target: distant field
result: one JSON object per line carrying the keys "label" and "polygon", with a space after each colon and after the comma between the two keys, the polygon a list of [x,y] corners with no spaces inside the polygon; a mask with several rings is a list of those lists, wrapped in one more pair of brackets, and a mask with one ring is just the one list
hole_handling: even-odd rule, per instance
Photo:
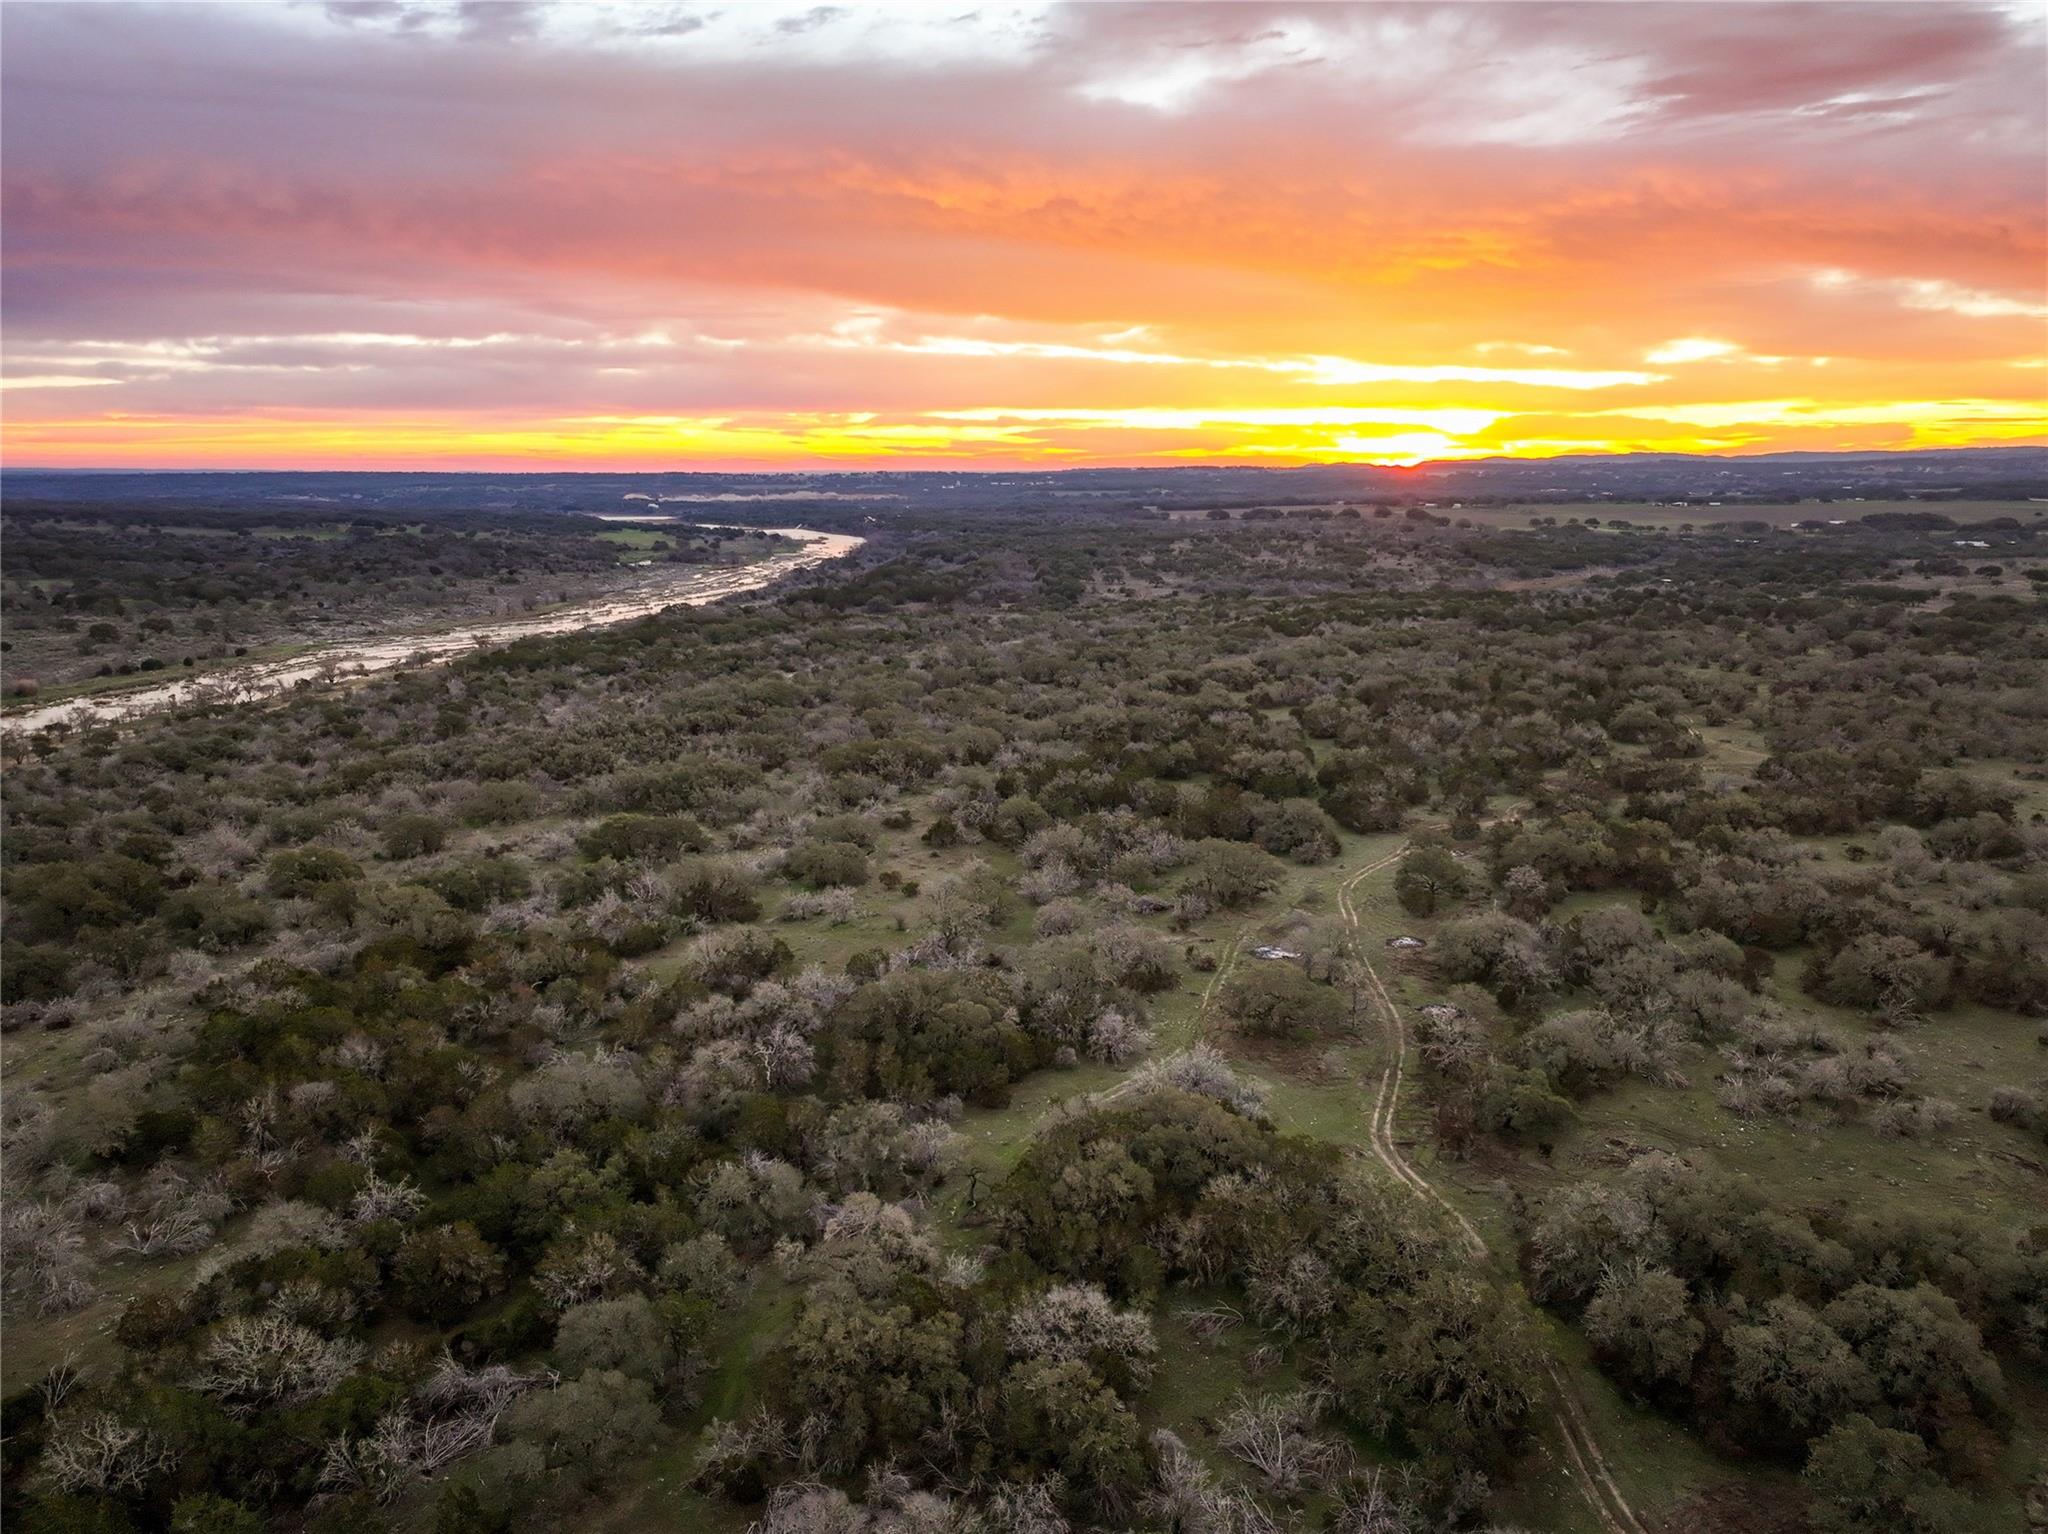
{"label": "distant field", "polygon": [[[1603,528],[1615,520],[1664,529],[1704,529],[1719,523],[1758,522],[1781,528],[1808,520],[1849,522],[1877,512],[1941,513],[1962,524],[2009,517],[2028,523],[2048,519],[2048,503],[1992,500],[1919,501],[1850,499],[1834,501],[1807,500],[1780,504],[1678,505],[1646,502],[1524,503],[1478,506],[1450,500],[1417,503],[1435,515],[1484,527],[1525,528],[1535,516],[1582,523],[1590,518]],[[1402,519],[1403,506],[1388,519],[1376,519],[1371,500],[1298,506],[1258,504],[1229,508],[1230,517],[1241,520],[1251,511],[1286,516],[1358,510],[1366,521]],[[1167,513],[1172,520],[1195,522],[1211,519],[1209,511],[1178,509]]]}

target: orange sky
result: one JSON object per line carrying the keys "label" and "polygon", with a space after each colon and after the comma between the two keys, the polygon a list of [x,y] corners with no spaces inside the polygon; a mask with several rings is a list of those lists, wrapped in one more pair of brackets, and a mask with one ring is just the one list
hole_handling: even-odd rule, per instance
{"label": "orange sky", "polygon": [[773,468],[1371,460],[1648,449],[1724,452],[2048,442],[2048,153],[2039,4],[1138,5],[935,7],[464,6],[373,0],[279,6],[13,4],[2,56],[0,445],[10,466]]}

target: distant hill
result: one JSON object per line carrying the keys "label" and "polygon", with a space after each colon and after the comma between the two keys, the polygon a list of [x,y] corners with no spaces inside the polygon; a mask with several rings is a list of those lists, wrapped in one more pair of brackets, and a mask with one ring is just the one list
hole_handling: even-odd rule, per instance
{"label": "distant hill", "polygon": [[1274,469],[1227,465],[1008,471],[852,471],[619,473],[562,471],[512,473],[12,470],[0,475],[0,497],[113,505],[258,505],[339,511],[482,509],[569,512],[685,512],[697,507],[724,520],[832,520],[909,511],[1043,508],[1048,498],[1095,507],[1182,509],[1245,504],[1302,505],[1337,501],[1401,503],[1454,497],[1470,502],[1587,503],[1652,500],[1728,504],[1844,498],[2016,500],[2048,497],[2048,447],[2021,446],[1896,452],[1795,452],[1726,457],[1659,453],[1434,461],[1403,469],[1345,462]]}

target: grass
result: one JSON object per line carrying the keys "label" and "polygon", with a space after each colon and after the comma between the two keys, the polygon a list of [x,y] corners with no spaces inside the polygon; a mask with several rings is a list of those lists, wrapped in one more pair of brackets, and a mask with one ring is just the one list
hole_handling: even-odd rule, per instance
{"label": "grass", "polygon": [[50,1370],[68,1359],[103,1378],[118,1368],[123,1353],[112,1331],[129,1302],[139,1295],[183,1288],[196,1274],[203,1256],[170,1259],[119,1258],[101,1263],[95,1274],[101,1296],[85,1308],[58,1316],[10,1318],[4,1349],[0,1347],[0,1396],[8,1396],[42,1380]]}
{"label": "grass", "polygon": [[638,1534],[678,1530],[739,1531],[753,1520],[749,1510],[697,1492],[689,1486],[703,1430],[712,1420],[742,1413],[752,1400],[756,1378],[772,1347],[794,1321],[801,1291],[765,1269],[758,1271],[736,1301],[725,1323],[709,1341],[708,1352],[719,1364],[705,1382],[701,1402],[678,1422],[676,1436],[625,1478],[584,1518],[586,1528],[606,1534]]}
{"label": "grass", "polygon": [[[1445,500],[1428,504],[1435,515],[1469,522],[1473,527],[1526,529],[1532,517],[1556,518],[1560,525],[1596,517],[1603,532],[1610,520],[1627,521],[1637,527],[1676,531],[1688,525],[1699,530],[1719,522],[1761,522],[1777,528],[1808,520],[1851,520],[1879,512],[1937,512],[1963,525],[2011,516],[2025,524],[2047,515],[2042,507],[2024,502],[1962,499],[1937,501],[1843,499],[1776,504],[1735,504],[1668,505],[1639,502],[1516,503],[1479,506]],[[1254,508],[1287,514],[1338,510],[1347,503],[1334,501],[1315,506],[1243,506],[1232,509],[1238,515]],[[1176,509],[1167,514],[1174,521],[1205,522],[1207,511]],[[1362,524],[1367,528],[1407,525],[1401,519],[1378,519],[1368,515]],[[1994,551],[1966,551],[1986,556]]]}
{"label": "grass", "polygon": [[616,546],[622,563],[636,564],[646,562],[646,556],[674,547],[674,537],[649,529],[627,527],[611,529],[594,535],[598,541]]}
{"label": "grass", "polygon": [[1436,514],[1468,518],[1477,526],[1527,528],[1531,516],[1554,517],[1560,522],[1597,517],[1603,530],[1610,520],[1626,521],[1636,526],[1676,530],[1688,524],[1699,530],[1718,522],[1761,522],[1773,527],[1787,527],[1803,521],[1854,520],[1877,512],[1937,512],[1963,524],[2012,516],[2029,523],[2042,509],[2021,502],[1960,500],[1933,502],[1874,499],[1844,499],[1831,502],[1809,501],[1775,505],[1728,504],[1679,506],[1634,502],[1565,505],[1532,503],[1477,507],[1439,503]]}

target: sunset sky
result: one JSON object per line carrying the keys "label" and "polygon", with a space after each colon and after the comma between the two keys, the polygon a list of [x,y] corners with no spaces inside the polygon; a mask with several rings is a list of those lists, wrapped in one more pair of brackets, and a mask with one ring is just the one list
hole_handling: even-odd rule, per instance
{"label": "sunset sky", "polygon": [[859,5],[51,4],[11,0],[0,14],[4,110],[4,449],[9,466],[801,468],[1360,461],[1596,451],[1896,448],[2048,441],[2048,9],[2027,4]]}

